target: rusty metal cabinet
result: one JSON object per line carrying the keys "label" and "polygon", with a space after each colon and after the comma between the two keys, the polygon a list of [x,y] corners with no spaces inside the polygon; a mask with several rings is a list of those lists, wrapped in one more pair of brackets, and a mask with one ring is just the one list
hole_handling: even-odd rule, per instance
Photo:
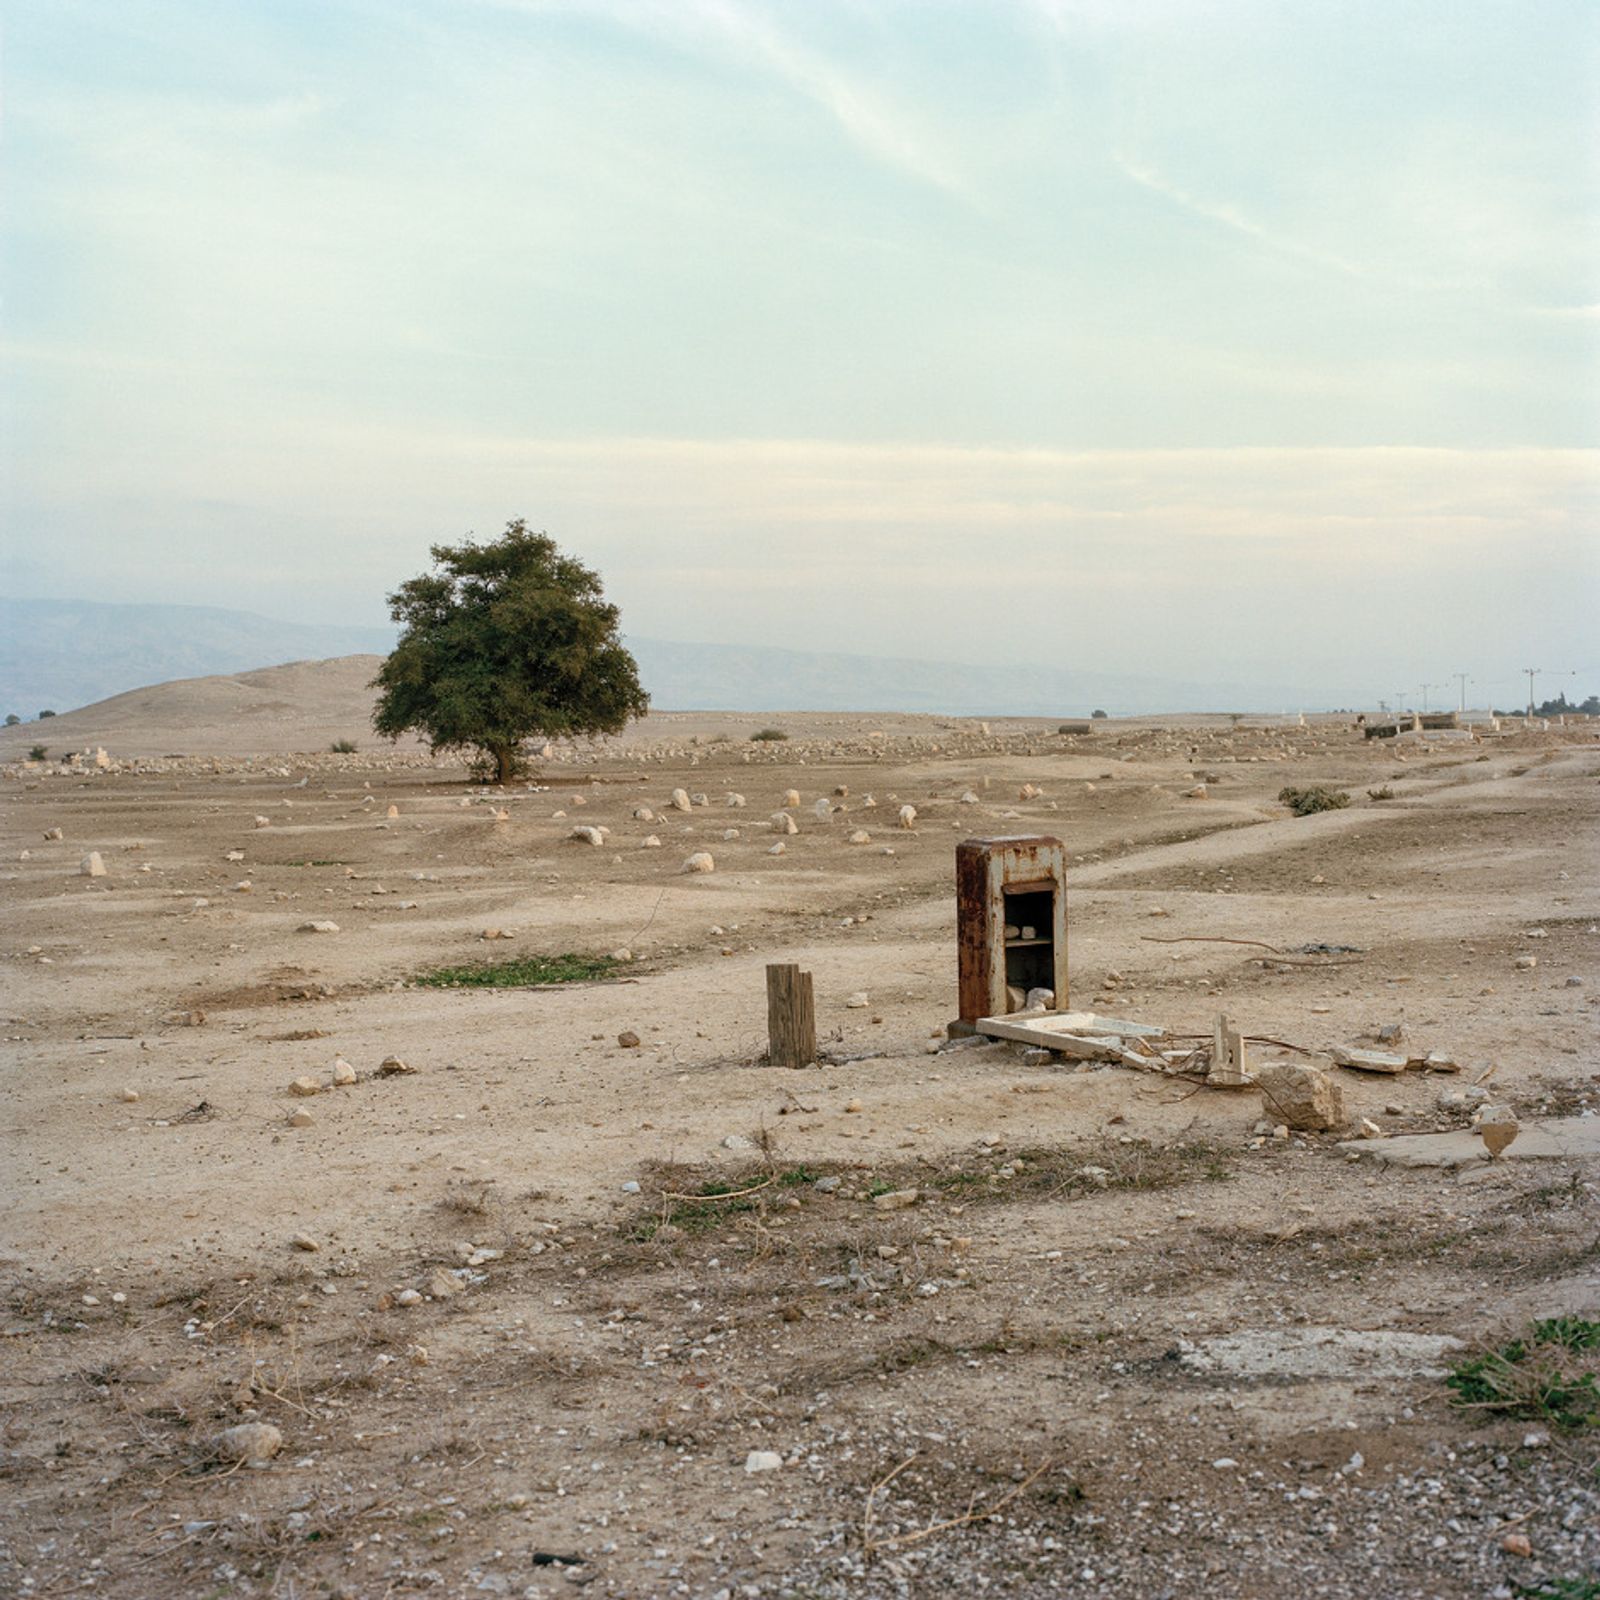
{"label": "rusty metal cabinet", "polygon": [[1003,1015],[1020,1008],[1017,997],[1039,987],[1053,990],[1056,1010],[1068,1008],[1065,848],[1060,840],[1046,835],[967,839],[956,846],[959,1023],[969,1026],[982,1017]]}

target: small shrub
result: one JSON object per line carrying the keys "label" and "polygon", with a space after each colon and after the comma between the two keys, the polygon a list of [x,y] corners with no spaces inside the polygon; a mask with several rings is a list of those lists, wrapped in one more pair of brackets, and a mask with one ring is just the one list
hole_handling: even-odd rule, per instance
{"label": "small shrub", "polygon": [[1537,1420],[1570,1430],[1600,1422],[1600,1323],[1574,1315],[1533,1321],[1528,1334],[1464,1360],[1445,1381],[1455,1391],[1459,1404],[1519,1418]]}
{"label": "small shrub", "polygon": [[1108,720],[1108,713],[1102,709],[1096,709],[1091,712],[1091,720]]}
{"label": "small shrub", "polygon": [[46,709],[38,712],[38,720],[56,717],[57,713],[54,710]]}
{"label": "small shrub", "polygon": [[4,726],[9,727],[15,726],[20,723],[21,719],[19,715],[15,713],[11,713],[6,716]]}
{"label": "small shrub", "polygon": [[1351,804],[1351,797],[1348,792],[1317,786],[1302,789],[1290,786],[1280,790],[1278,800],[1289,807],[1295,816],[1301,817],[1324,811],[1344,808]]}
{"label": "small shrub", "polygon": [[45,760],[48,754],[48,747],[41,744],[36,744],[30,747],[29,759],[36,762]]}
{"label": "small shrub", "polygon": [[609,955],[589,955],[569,952],[556,955],[533,955],[492,962],[482,961],[435,969],[417,974],[413,982],[431,987],[462,987],[515,988],[590,981],[608,976],[619,963]]}
{"label": "small shrub", "polygon": [[332,743],[331,748],[332,753],[345,754],[356,753],[358,747],[354,742],[348,739],[340,739]]}
{"label": "small shrub", "polygon": [[1376,802],[1386,801],[1394,798],[1395,791],[1388,784],[1379,788],[1366,790],[1369,799]]}
{"label": "small shrub", "polygon": [[758,731],[751,736],[752,742],[775,742],[786,741],[789,737],[786,731],[777,728],[767,727]]}

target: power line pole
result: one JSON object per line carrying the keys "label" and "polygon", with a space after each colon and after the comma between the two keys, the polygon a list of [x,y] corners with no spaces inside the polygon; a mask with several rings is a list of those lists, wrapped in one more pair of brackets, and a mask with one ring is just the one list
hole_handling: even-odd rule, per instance
{"label": "power line pole", "polygon": [[1531,720],[1534,710],[1534,680],[1543,669],[1525,668],[1521,670],[1527,675],[1529,682],[1527,709],[1527,717]]}
{"label": "power line pole", "polygon": [[1457,672],[1450,675],[1458,680],[1459,688],[1459,713],[1464,715],[1466,709],[1465,698],[1465,685],[1470,680],[1469,675],[1464,672]]}
{"label": "power line pole", "polygon": [[1442,685],[1430,684],[1425,683],[1419,686],[1422,698],[1422,710],[1425,715],[1429,709],[1428,699],[1430,691],[1437,688],[1442,687]]}

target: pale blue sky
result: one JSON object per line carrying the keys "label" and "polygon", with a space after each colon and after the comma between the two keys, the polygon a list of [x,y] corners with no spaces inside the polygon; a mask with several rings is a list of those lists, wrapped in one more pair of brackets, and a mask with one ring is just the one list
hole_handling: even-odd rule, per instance
{"label": "pale blue sky", "polygon": [[424,564],[427,545],[526,517],[599,566],[634,633],[980,660],[1019,654],[984,626],[1020,588],[1061,623],[1027,642],[1064,663],[1247,674],[1292,652],[1339,697],[1469,670],[1494,683],[1522,664],[1600,671],[1600,537],[1596,530],[1598,9],[1591,3],[1126,0],[763,4],[753,0],[250,0],[60,0],[4,7],[3,402],[7,592],[238,605],[308,620],[381,621],[383,593]]}

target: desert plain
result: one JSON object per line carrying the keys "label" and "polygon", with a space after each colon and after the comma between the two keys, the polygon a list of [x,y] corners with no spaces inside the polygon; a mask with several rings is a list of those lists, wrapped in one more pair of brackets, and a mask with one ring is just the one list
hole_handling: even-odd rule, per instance
{"label": "desert plain", "polygon": [[[925,1597],[1588,1595],[1600,1574],[1597,1430],[1489,1404],[1466,1405],[1448,1374],[1544,1320],[1600,1311],[1600,1143],[1583,1124],[1600,1106],[1600,741],[1593,724],[1480,727],[1481,737],[1365,739],[1351,717],[1112,719],[1073,735],[1042,719],[655,713],[620,739],[537,754],[530,781],[496,790],[416,747],[378,744],[360,723],[368,667],[335,661],[146,691],[3,735],[4,1220],[0,1243],[0,1591],[18,1595]],[[1224,1011],[1247,1036],[1250,1063],[1313,1062],[1339,1084],[1342,1126],[1289,1130],[1260,1092],[946,1037],[955,1009],[954,845],[965,837],[1054,834],[1068,849],[1070,1003],[1204,1040]],[[766,1064],[766,964],[795,961],[815,976],[819,1064],[797,1071]],[[530,987],[436,986],[440,970],[569,954],[599,959],[585,981]],[[1383,1034],[1454,1068],[1375,1074],[1332,1065],[1331,1049],[1373,1049]],[[1495,1161],[1471,1129],[1480,1101],[1511,1107],[1522,1131]],[[1349,807],[1297,818],[1277,800],[1285,784],[1343,788]],[[277,1431],[259,1462],[220,1442],[248,1423]]]}

